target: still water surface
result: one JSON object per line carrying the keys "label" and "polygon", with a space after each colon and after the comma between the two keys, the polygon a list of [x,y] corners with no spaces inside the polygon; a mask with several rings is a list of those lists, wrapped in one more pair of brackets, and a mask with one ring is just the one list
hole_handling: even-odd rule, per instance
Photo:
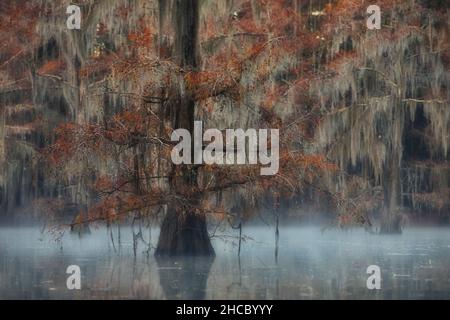
{"label": "still water surface", "polygon": [[[134,257],[131,229],[121,228],[121,248],[115,251],[105,229],[93,229],[91,234],[81,238],[67,233],[59,244],[53,237],[34,228],[0,228],[0,299],[450,299],[450,228],[408,228],[402,235],[384,236],[367,234],[362,230],[341,231],[333,229],[322,234],[319,228],[309,227],[293,227],[281,229],[278,264],[274,258],[274,234],[271,228],[257,227],[245,229],[245,234],[252,238],[243,244],[240,261],[237,257],[237,249],[230,241],[213,240],[217,255],[215,259],[195,258],[181,258],[169,260],[156,260],[151,253],[147,257],[142,247],[138,247],[138,255]],[[366,270],[369,265],[379,265],[382,273],[382,290],[367,290],[366,283],[367,277]],[[66,268],[70,265],[80,265],[82,290],[67,290],[66,285]],[[158,238],[154,232],[153,242]]]}

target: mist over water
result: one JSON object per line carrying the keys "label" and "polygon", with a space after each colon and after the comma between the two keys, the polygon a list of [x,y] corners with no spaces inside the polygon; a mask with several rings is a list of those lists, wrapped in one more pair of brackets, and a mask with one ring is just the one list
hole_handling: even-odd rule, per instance
{"label": "mist over water", "polygon": [[[215,259],[190,257],[171,259],[156,259],[153,255],[153,249],[148,256],[140,245],[135,258],[133,252],[132,230],[122,226],[120,248],[116,236],[114,249],[106,228],[91,229],[92,233],[83,237],[66,233],[60,242],[37,228],[13,228],[1,227],[0,232],[0,299],[219,299],[450,299],[450,228],[407,228],[402,235],[371,235],[358,228],[350,231],[329,230],[322,233],[319,227],[290,227],[280,229],[279,259],[277,264],[274,255],[274,230],[268,227],[254,227],[244,228],[244,234],[252,239],[243,243],[241,257],[237,258],[237,248],[232,242],[221,239],[213,239],[216,255]],[[66,270],[69,265],[80,265],[82,290],[68,290],[66,286]],[[377,265],[381,267],[382,282],[380,290],[369,290],[366,286],[368,265]],[[153,230],[151,240],[156,245],[157,231]]]}

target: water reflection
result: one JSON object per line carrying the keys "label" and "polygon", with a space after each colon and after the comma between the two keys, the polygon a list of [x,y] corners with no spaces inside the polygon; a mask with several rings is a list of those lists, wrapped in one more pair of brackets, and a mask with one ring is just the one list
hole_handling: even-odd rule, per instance
{"label": "water reflection", "polygon": [[167,299],[179,299],[198,300],[205,299],[206,295],[207,282],[214,258],[202,257],[188,257],[173,259],[174,258],[157,257],[157,262],[161,287],[162,287]]}
{"label": "water reflection", "polygon": [[[122,229],[122,247],[115,251],[112,247],[109,236],[104,229],[93,229],[91,234],[82,238],[68,234],[58,243],[33,228],[0,228],[0,299],[228,299],[450,299],[450,230],[445,228],[427,229],[410,229],[400,236],[384,236],[370,235],[358,230],[348,232],[330,231],[322,235],[317,228],[280,228],[280,236],[278,264],[273,254],[273,230],[258,228],[244,230],[253,240],[243,244],[240,261],[237,256],[236,247],[220,241],[214,243],[217,255],[215,259],[196,258],[158,259],[144,253],[147,248],[137,248],[138,255],[134,257],[131,230]],[[366,267],[373,264],[380,265],[382,272],[382,290],[368,290],[366,286]],[[66,267],[73,264],[80,265],[82,276],[82,289],[71,291],[66,288]]]}

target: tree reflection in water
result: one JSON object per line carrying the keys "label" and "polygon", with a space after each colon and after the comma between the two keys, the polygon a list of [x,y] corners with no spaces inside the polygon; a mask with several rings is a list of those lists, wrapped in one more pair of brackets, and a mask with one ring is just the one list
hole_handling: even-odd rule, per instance
{"label": "tree reflection in water", "polygon": [[156,259],[158,267],[158,271],[160,280],[160,284],[164,292],[167,299],[184,299],[193,300],[204,299],[206,296],[207,283],[211,267],[215,259],[214,257],[179,257],[175,258],[163,257],[157,257]]}

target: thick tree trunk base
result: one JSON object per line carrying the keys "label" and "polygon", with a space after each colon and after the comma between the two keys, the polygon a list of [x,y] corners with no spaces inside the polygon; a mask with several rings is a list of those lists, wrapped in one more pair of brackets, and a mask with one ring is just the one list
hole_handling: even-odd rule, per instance
{"label": "thick tree trunk base", "polygon": [[379,233],[382,234],[401,234],[402,232],[402,221],[403,219],[401,215],[397,214],[393,214],[391,215],[385,215],[382,219]]}
{"label": "thick tree trunk base", "polygon": [[181,214],[176,213],[175,210],[169,210],[164,219],[161,228],[157,248],[155,252],[155,256],[214,256],[215,253],[211,243],[206,224],[206,220],[203,216],[191,213]]}
{"label": "thick tree trunk base", "polygon": [[91,234],[91,231],[89,225],[86,223],[82,223],[84,224],[75,225],[71,226],[71,230],[70,230],[72,234],[76,234],[80,237]]}

